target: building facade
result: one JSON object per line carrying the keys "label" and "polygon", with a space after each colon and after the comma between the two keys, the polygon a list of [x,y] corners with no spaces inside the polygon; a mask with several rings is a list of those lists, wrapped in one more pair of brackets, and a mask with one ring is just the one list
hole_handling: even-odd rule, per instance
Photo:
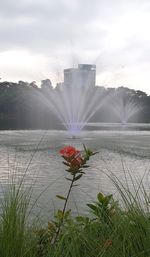
{"label": "building facade", "polygon": [[78,86],[83,88],[84,87],[88,88],[89,87],[93,87],[95,86],[96,78],[96,65],[86,64],[79,64],[77,68],[64,69],[64,85],[67,86]]}

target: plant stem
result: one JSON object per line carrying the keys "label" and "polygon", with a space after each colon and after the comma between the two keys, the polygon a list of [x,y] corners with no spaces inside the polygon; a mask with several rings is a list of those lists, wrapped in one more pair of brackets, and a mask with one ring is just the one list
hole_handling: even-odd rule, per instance
{"label": "plant stem", "polygon": [[56,233],[55,237],[52,244],[54,245],[59,235],[61,227],[63,224],[64,216],[67,204],[71,191],[71,189],[72,189],[75,178],[75,175],[77,174],[74,174],[69,188],[66,198],[62,212],[62,217],[59,223],[58,229]]}

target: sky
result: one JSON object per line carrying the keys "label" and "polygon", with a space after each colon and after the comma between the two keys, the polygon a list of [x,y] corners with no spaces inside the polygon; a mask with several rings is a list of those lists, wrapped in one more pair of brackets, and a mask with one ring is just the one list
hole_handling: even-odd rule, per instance
{"label": "sky", "polygon": [[22,80],[31,82],[36,80],[38,84],[43,79],[50,78],[54,86],[58,82],[63,81],[63,68],[75,67],[80,63],[96,64],[97,70],[97,85],[108,87],[114,87],[125,86],[137,90],[141,90],[150,95],[150,0],[48,0],[0,0],[0,76],[1,80],[15,81]]}

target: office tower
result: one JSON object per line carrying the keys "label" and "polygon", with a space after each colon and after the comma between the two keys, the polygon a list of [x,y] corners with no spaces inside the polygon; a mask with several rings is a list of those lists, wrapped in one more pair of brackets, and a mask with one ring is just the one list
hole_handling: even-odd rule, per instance
{"label": "office tower", "polygon": [[64,85],[67,86],[72,86],[89,87],[93,87],[95,86],[96,74],[96,65],[86,64],[80,64],[79,63],[78,68],[74,68],[66,69],[64,71]]}

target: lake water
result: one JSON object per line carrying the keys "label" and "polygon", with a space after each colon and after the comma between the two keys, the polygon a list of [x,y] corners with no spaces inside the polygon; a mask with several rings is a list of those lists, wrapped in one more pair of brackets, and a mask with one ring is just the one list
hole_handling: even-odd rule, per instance
{"label": "lake water", "polygon": [[27,187],[32,184],[34,188],[34,197],[38,196],[42,191],[42,193],[36,207],[43,208],[46,215],[51,216],[55,208],[61,207],[62,202],[54,196],[57,194],[65,195],[70,182],[63,178],[68,175],[62,162],[62,159],[59,154],[59,149],[67,145],[72,145],[81,150],[83,149],[83,143],[94,151],[98,151],[99,153],[92,157],[89,163],[90,168],[86,169],[86,173],[79,182],[79,186],[73,189],[69,205],[75,213],[82,213],[87,211],[86,203],[91,201],[96,198],[96,194],[100,191],[107,193],[113,193],[117,198],[117,193],[112,183],[104,173],[110,174],[113,172],[125,185],[128,180],[128,185],[132,187],[132,182],[129,173],[139,181],[145,173],[143,180],[146,189],[149,190],[149,186],[150,178],[149,174],[150,162],[150,131],[108,131],[103,130],[99,131],[88,131],[82,132],[79,138],[75,139],[69,138],[67,132],[63,131],[0,131],[0,186],[1,192],[7,185],[11,176],[14,176],[17,184],[24,174],[25,174],[24,182]]}

